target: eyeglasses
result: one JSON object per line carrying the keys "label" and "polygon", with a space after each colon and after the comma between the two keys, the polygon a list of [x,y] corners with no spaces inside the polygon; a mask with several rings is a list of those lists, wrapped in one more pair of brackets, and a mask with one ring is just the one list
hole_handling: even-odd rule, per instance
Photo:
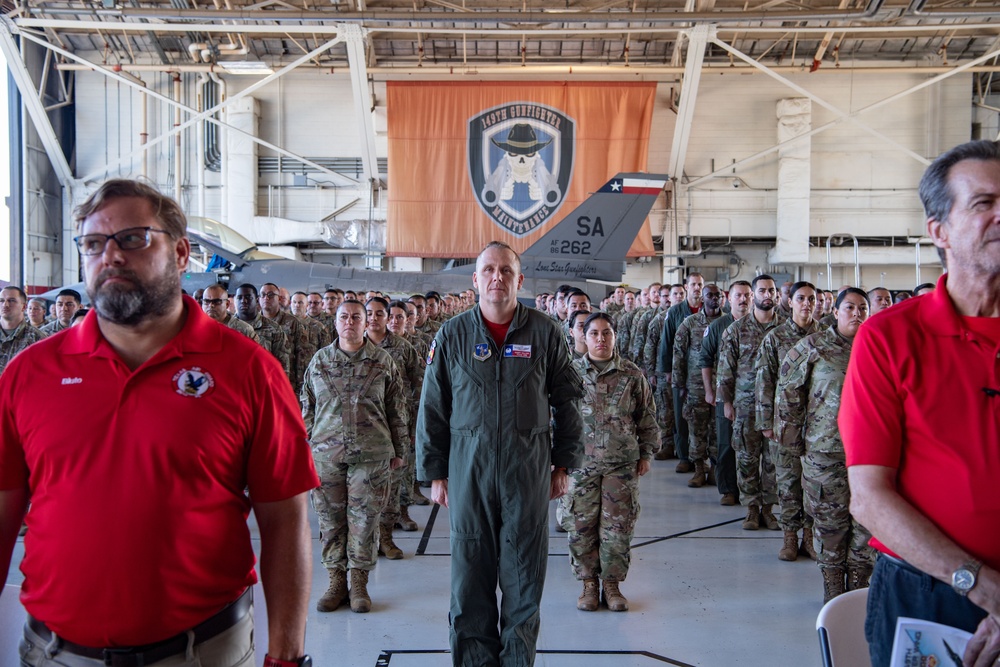
{"label": "eyeglasses", "polygon": [[276,298],[280,296],[280,293],[276,292],[262,292],[260,295],[261,298],[267,299]]}
{"label": "eyeglasses", "polygon": [[228,299],[219,298],[211,299],[205,299],[203,298],[201,302],[204,306],[206,304],[210,306],[219,306],[227,303]]}
{"label": "eyeglasses", "polygon": [[99,255],[103,253],[109,240],[114,240],[122,251],[137,250],[147,248],[151,242],[151,231],[170,235],[168,231],[147,227],[135,227],[122,230],[112,235],[98,234],[89,234],[73,237],[81,255],[88,256]]}

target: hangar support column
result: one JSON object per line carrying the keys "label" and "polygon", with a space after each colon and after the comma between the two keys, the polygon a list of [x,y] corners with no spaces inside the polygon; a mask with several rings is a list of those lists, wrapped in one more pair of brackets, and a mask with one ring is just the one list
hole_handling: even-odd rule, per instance
{"label": "hangar support column", "polygon": [[786,98],[778,101],[776,110],[778,119],[777,136],[780,147],[778,153],[778,179],[775,246],[768,254],[769,264],[803,264],[808,262],[809,256],[810,205],[811,177],[811,141],[809,137],[784,145],[795,137],[808,134],[811,129],[811,101],[806,98]]}
{"label": "hangar support column", "polygon": [[245,236],[253,240],[253,221],[257,213],[258,161],[258,144],[251,137],[257,137],[260,115],[259,101],[255,98],[249,96],[231,102],[226,109],[227,125],[243,132],[226,132],[224,167],[227,179],[225,192],[227,217],[223,222]]}

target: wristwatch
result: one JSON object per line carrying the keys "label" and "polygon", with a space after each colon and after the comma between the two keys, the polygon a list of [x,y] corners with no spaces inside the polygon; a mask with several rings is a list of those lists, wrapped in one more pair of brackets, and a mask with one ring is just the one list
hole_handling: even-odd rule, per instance
{"label": "wristwatch", "polygon": [[311,656],[305,655],[295,660],[288,661],[276,659],[269,655],[265,655],[264,667],[313,667]]}
{"label": "wristwatch", "polygon": [[974,559],[963,564],[953,572],[951,584],[954,591],[962,597],[966,597],[971,590],[976,586],[978,574],[983,563]]}

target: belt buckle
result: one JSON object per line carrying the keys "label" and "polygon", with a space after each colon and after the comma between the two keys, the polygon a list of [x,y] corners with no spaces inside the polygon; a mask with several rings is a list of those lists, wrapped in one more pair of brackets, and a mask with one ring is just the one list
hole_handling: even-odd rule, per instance
{"label": "belt buckle", "polygon": [[108,648],[103,650],[103,662],[106,667],[145,667],[144,653],[136,652],[133,648],[117,649]]}

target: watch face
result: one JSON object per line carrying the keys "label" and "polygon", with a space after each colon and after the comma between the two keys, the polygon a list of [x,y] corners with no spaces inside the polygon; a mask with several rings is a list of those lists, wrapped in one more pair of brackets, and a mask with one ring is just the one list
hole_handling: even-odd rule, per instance
{"label": "watch face", "polygon": [[974,586],[975,580],[975,576],[971,571],[964,569],[959,569],[953,575],[953,586],[961,590],[969,590]]}

